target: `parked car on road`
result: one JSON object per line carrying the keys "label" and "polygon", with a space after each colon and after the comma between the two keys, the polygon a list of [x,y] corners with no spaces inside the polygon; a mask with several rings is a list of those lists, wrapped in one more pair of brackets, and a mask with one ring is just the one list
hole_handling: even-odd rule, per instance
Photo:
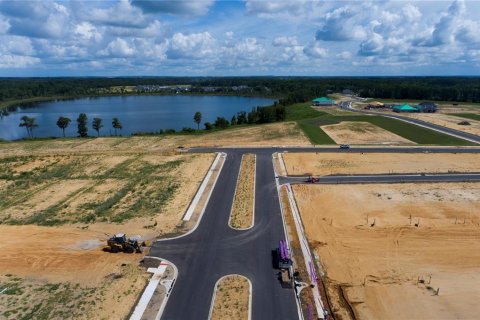
{"label": "parked car on road", "polygon": [[340,149],[349,149],[350,147],[350,145],[346,144],[342,144],[341,146],[340,144]]}

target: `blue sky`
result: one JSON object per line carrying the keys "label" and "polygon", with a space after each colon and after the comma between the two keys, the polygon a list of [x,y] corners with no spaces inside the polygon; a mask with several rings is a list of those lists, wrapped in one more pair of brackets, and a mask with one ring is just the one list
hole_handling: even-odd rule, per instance
{"label": "blue sky", "polygon": [[155,1],[133,0],[111,1],[0,1],[0,76],[132,76],[136,75],[183,76],[300,75],[324,76],[401,75],[480,75],[480,1],[309,1],[297,0],[261,1],[257,0],[219,1],[210,0],[190,1]]}

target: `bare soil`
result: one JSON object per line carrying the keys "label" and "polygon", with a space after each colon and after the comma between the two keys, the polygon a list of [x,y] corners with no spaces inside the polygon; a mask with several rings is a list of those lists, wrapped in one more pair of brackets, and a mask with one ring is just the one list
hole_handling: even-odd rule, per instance
{"label": "bare soil", "polygon": [[316,154],[312,153],[305,154],[299,153],[283,153],[288,175],[302,175],[309,173],[316,175],[347,174],[360,174],[367,173],[371,174],[390,173],[453,172],[478,172],[480,168],[480,155],[476,154],[452,154],[418,153],[413,154],[401,153],[320,153]]}
{"label": "bare soil", "polygon": [[[408,117],[421,120],[441,126],[465,132],[471,133],[476,135],[480,135],[480,121],[475,120],[471,119],[465,119],[458,117],[450,115],[438,113],[417,113],[413,114],[406,114]],[[468,121],[471,125],[458,125],[462,121]]]}
{"label": "bare soil", "polygon": [[242,159],[238,179],[229,222],[231,226],[236,229],[243,229],[250,228],[253,224],[254,212],[253,214],[254,207],[255,175],[256,158],[254,154],[246,154],[242,156]]}
{"label": "bare soil", "polygon": [[320,126],[321,128],[326,133],[338,144],[381,144],[385,145],[406,144],[416,144],[411,141],[386,130],[367,122],[351,122],[345,121],[338,124]]}
{"label": "bare soil", "polygon": [[477,238],[480,227],[480,183],[450,183],[445,184],[357,185],[314,186],[298,185],[293,187],[304,225],[311,247],[319,257],[326,275],[328,291],[337,317],[344,319],[351,318],[350,309],[358,319],[394,319],[457,318],[476,319],[478,299],[480,292],[480,243]]}
{"label": "bare soil", "polygon": [[245,277],[237,275],[229,275],[221,280],[217,285],[217,288],[212,311],[211,320],[231,320],[248,319],[249,309],[249,298],[251,288],[249,282]]}

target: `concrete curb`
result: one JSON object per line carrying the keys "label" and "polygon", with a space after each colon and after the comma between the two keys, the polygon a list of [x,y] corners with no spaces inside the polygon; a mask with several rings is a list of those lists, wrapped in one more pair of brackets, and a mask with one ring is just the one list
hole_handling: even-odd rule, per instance
{"label": "concrete curb", "polygon": [[197,205],[200,200],[213,172],[217,165],[220,159],[221,155],[221,153],[217,153],[216,157],[212,163],[208,171],[203,180],[189,206],[182,219],[182,220],[186,221],[190,220]]}
{"label": "concrete curb", "polygon": [[[280,189],[281,187],[279,183],[278,175],[275,169],[275,165],[273,165],[277,192],[279,204],[280,204],[282,223],[286,240],[287,247],[289,250],[289,252],[293,252],[292,251],[290,247],[290,242],[287,229],[285,218],[285,210],[282,203]],[[295,295],[295,299],[297,307],[298,317],[300,320],[304,319],[301,307],[299,295]],[[272,162],[274,161],[273,156],[272,154]],[[280,153],[277,153],[277,157],[278,157]],[[281,159],[283,163],[283,156]],[[280,158],[278,158],[279,160],[280,162]]]}
{"label": "concrete curb", "polygon": [[[176,280],[178,276],[178,270],[174,264],[164,259],[159,258],[155,257],[147,256],[145,257],[161,261],[157,268],[149,268],[150,272],[154,273],[150,279],[148,284],[145,288],[142,295],[137,303],[137,304],[129,319],[132,320],[138,320],[142,319],[144,313],[148,306],[153,296],[156,289],[159,284],[163,286],[166,290],[166,294],[163,300],[155,319],[159,320],[162,314]],[[166,270],[167,266],[171,266],[174,270],[173,280],[169,281],[171,285],[167,287],[165,279],[162,282],[160,278]],[[155,269],[159,270],[162,265],[165,266],[160,274],[151,269]],[[163,261],[166,264],[162,264]]]}
{"label": "concrete curb", "polygon": [[[254,227],[255,223],[255,203],[256,183],[256,167],[257,163],[256,159],[256,155],[254,155],[255,157],[254,181],[253,198],[252,219],[251,226],[246,228],[236,228],[231,225],[231,221],[233,210],[233,206],[237,192],[238,182],[238,181],[240,177],[241,166],[237,177],[237,182],[233,198],[232,207],[230,211],[229,219],[228,221],[228,225],[231,229],[243,231],[241,230],[248,230]],[[242,162],[243,160],[243,156],[246,154],[242,154]]]}
{"label": "concrete curb", "polygon": [[[314,297],[314,303],[317,310],[317,314],[321,319],[325,319],[325,310],[322,302],[321,297],[316,281],[317,276],[315,272],[314,261],[309,248],[308,242],[305,235],[300,215],[298,209],[290,184],[286,184],[285,186],[287,189],[287,193],[295,224],[299,238],[301,248],[307,272],[310,276],[311,284],[315,286],[311,289]],[[315,279],[315,284],[313,283]]]}
{"label": "concrete curb", "polygon": [[[209,202],[211,195],[220,175],[223,168],[223,166],[226,160],[225,160],[218,169],[218,173],[212,186],[212,187],[209,192],[208,195],[207,199],[198,219],[194,227],[190,230],[184,234],[175,237],[165,238],[155,240],[155,242],[159,242],[164,241],[176,239],[187,236],[188,235],[195,231],[198,227],[203,217],[203,215]],[[221,156],[225,158],[227,157],[227,154],[223,152],[220,152]]]}
{"label": "concrete curb", "polygon": [[208,319],[209,320],[211,319],[213,311],[213,308],[219,283],[224,279],[230,276],[239,276],[246,279],[248,281],[250,289],[249,292],[249,297],[248,310],[249,308],[248,315],[248,320],[251,320],[252,310],[252,303],[253,287],[251,282],[250,279],[242,275],[238,274],[228,274],[230,275],[221,276],[223,277],[219,278],[215,284],[214,289],[214,293],[213,293],[209,312]]}

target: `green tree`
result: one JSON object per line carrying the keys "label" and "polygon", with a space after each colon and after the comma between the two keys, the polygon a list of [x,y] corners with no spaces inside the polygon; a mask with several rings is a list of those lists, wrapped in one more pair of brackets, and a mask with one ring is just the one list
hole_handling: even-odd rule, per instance
{"label": "green tree", "polygon": [[117,129],[121,129],[120,130],[123,128],[118,118],[114,117],[112,120],[112,125],[115,131],[115,136],[117,136]]}
{"label": "green tree", "polygon": [[84,113],[80,113],[78,118],[77,119],[78,133],[80,137],[86,137],[88,136],[87,119],[87,115]]}
{"label": "green tree", "polygon": [[220,129],[224,129],[228,127],[229,126],[229,122],[223,117],[217,117],[217,118],[214,124],[215,128]]}
{"label": "green tree", "polygon": [[234,114],[233,117],[231,119],[230,124],[233,126],[237,124],[237,118]]}
{"label": "green tree", "polygon": [[62,128],[63,136],[64,138],[65,136],[65,130],[69,125],[69,124],[71,121],[72,120],[66,117],[60,116],[58,120],[57,121],[57,125],[61,130]]}
{"label": "green tree", "polygon": [[33,129],[38,126],[35,122],[36,119],[32,117],[24,116],[21,117],[22,122],[19,125],[19,127],[25,127],[27,131],[27,134],[29,138],[33,138]]}
{"label": "green tree", "polygon": [[202,113],[197,111],[194,115],[194,121],[197,125],[197,130],[199,130],[199,126],[201,122],[202,118]]}
{"label": "green tree", "polygon": [[97,137],[99,136],[99,132],[102,127],[103,127],[102,120],[101,118],[94,118],[92,123],[92,127],[96,132],[97,130]]}
{"label": "green tree", "polygon": [[213,129],[213,125],[209,122],[205,122],[204,125],[205,126],[205,130],[211,130]]}

